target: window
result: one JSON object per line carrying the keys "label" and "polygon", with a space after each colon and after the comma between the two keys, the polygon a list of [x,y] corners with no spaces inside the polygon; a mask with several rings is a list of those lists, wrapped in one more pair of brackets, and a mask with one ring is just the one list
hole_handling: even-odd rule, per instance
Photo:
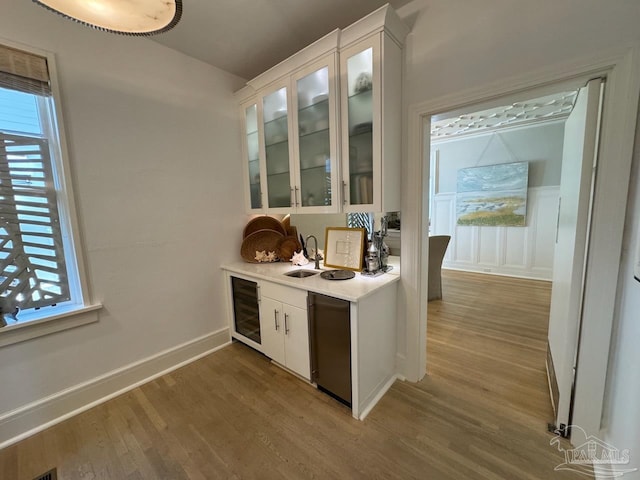
{"label": "window", "polygon": [[373,213],[347,213],[347,227],[352,228],[365,228],[367,231],[367,236],[370,236],[373,231],[374,225],[374,217]]}
{"label": "window", "polygon": [[0,45],[0,321],[0,328],[57,315],[84,304],[77,259],[75,254],[67,192],[52,88],[47,57]]}

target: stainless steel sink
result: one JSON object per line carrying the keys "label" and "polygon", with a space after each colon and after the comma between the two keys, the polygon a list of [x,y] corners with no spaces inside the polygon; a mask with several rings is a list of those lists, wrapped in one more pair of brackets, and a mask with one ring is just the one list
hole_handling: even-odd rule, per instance
{"label": "stainless steel sink", "polygon": [[304,278],[315,275],[321,272],[317,271],[307,270],[295,270],[284,274],[285,275],[291,277],[300,278]]}

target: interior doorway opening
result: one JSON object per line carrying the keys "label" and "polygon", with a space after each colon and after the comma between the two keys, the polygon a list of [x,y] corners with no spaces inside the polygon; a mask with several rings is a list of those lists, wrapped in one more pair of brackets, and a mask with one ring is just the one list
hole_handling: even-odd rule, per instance
{"label": "interior doorway opening", "polygon": [[[602,94],[601,84],[591,89],[598,92],[595,121],[597,126],[586,141],[592,144],[593,151],[584,153],[584,132],[576,139],[576,128],[564,130],[568,120],[583,127],[585,112],[583,105],[589,78],[564,84],[538,92],[530,91],[435,115],[425,125],[425,137],[429,138],[429,240],[445,236],[452,238],[443,261],[443,299],[430,293],[427,311],[431,324],[427,329],[427,373],[446,377],[469,390],[469,394],[494,396],[496,402],[507,402],[544,425],[553,425],[558,433],[567,434],[570,414],[568,407],[574,394],[574,378],[568,376],[575,371],[579,331],[579,311],[582,301],[594,172],[590,167],[596,153]],[[432,264],[438,255],[429,254],[429,276],[441,273]],[[584,179],[581,185],[575,186],[576,167]],[[559,379],[554,364],[554,357],[561,363]],[[568,271],[566,258],[572,258],[574,271]],[[555,315],[549,332],[549,310]],[[429,287],[436,283],[430,278]]]}

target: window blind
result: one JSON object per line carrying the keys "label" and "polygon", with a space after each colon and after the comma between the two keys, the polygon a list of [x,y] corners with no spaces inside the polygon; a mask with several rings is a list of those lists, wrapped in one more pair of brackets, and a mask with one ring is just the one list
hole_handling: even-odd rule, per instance
{"label": "window blind", "polygon": [[49,71],[46,58],[31,53],[0,45],[0,87],[6,88],[32,94],[47,96],[51,95]]}

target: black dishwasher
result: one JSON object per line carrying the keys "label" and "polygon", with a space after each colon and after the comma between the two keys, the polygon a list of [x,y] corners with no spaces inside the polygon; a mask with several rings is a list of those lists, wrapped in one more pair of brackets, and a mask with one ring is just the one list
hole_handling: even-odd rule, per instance
{"label": "black dishwasher", "polygon": [[315,293],[309,291],[308,298],[308,310],[310,326],[311,364],[311,380],[317,384],[318,388],[345,404],[351,407],[351,346],[350,323],[350,302]]}

